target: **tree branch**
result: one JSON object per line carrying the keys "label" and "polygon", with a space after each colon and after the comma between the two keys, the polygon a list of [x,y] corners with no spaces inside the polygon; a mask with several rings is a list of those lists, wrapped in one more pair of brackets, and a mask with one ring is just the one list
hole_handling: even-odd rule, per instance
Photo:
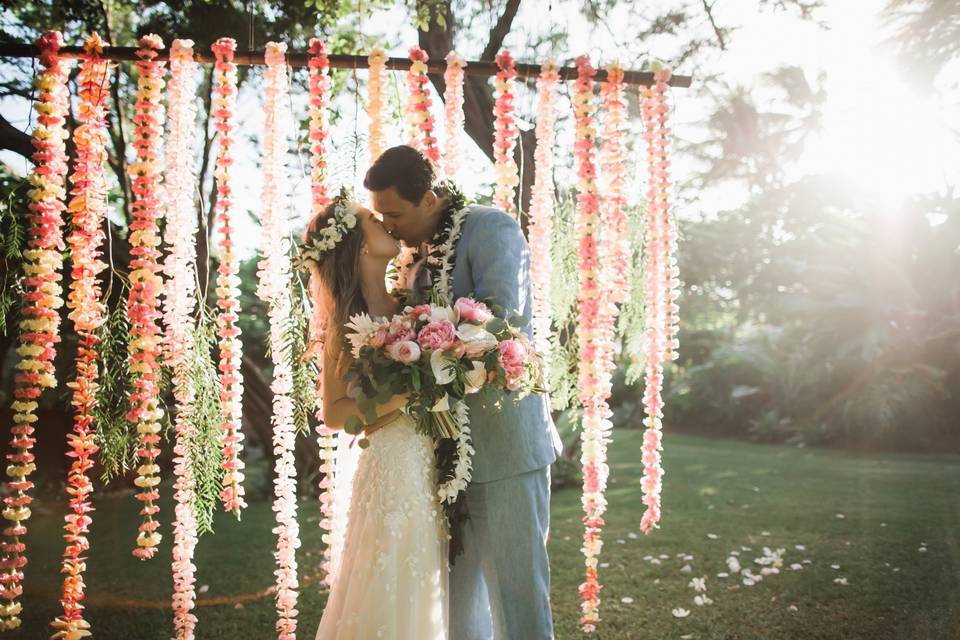
{"label": "tree branch", "polygon": [[0,149],[10,150],[32,161],[32,155],[34,151],[31,141],[31,136],[11,124],[7,119],[0,115]]}
{"label": "tree branch", "polygon": [[491,29],[488,42],[483,51],[480,58],[482,60],[493,60],[503,45],[503,41],[510,30],[520,4],[520,0],[508,0],[504,12],[498,19],[497,24]]}
{"label": "tree branch", "polygon": [[726,50],[726,45],[722,30],[716,22],[712,12],[713,6],[709,4],[707,0],[702,0],[702,4],[716,36],[721,50]]}

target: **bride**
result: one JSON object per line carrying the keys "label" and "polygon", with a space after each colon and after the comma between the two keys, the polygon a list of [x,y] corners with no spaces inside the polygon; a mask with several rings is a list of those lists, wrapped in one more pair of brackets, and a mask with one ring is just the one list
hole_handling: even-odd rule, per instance
{"label": "bride", "polygon": [[[398,395],[385,405],[378,405],[378,419],[364,428],[370,445],[360,453],[352,485],[342,550],[334,562],[335,574],[315,640],[367,640],[376,638],[446,640],[448,619],[448,544],[442,509],[437,495],[433,446],[431,439],[416,432],[412,420],[401,411],[407,398]],[[344,328],[351,315],[364,312],[374,316],[390,316],[398,311],[398,302],[388,293],[385,282],[388,263],[401,249],[368,209],[358,206],[343,193],[308,225],[301,258],[310,266],[310,298],[323,317],[323,418],[329,428],[342,429],[349,417],[360,415],[356,401],[349,397],[343,377],[352,355],[344,345]]]}

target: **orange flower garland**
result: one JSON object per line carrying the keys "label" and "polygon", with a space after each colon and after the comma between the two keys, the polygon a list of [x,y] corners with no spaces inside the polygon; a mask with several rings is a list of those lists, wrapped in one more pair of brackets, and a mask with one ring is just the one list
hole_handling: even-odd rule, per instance
{"label": "orange flower garland", "polygon": [[192,314],[196,304],[196,253],[195,236],[198,224],[193,204],[194,181],[193,152],[195,110],[193,104],[196,88],[197,63],[193,60],[193,41],[177,39],[173,41],[170,51],[171,78],[168,94],[169,108],[166,179],[168,206],[164,240],[170,248],[163,267],[168,276],[165,294],[165,353],[173,371],[173,390],[176,403],[174,459],[174,481],[175,516],[173,536],[173,587],[172,606],[177,640],[192,640],[197,619],[191,612],[195,605],[195,567],[193,560],[197,539],[197,521],[194,509],[195,485],[190,463],[190,446],[196,431],[190,420],[195,393],[188,369],[190,355],[195,347],[192,330]]}
{"label": "orange flower garland", "polygon": [[310,58],[308,62],[309,72],[310,115],[309,134],[311,145],[311,170],[312,216],[319,214],[330,202],[329,190],[326,179],[326,155],[324,143],[329,134],[328,111],[330,96],[330,78],[328,74],[329,64],[325,42],[317,38],[312,38],[309,43]]}
{"label": "orange flower garland", "polygon": [[660,496],[664,471],[661,464],[663,403],[662,394],[664,361],[677,356],[677,325],[679,282],[675,255],[676,230],[669,211],[669,161],[667,157],[669,130],[666,125],[668,112],[665,95],[670,74],[669,69],[656,69],[654,87],[642,87],[640,91],[642,114],[646,129],[644,137],[648,146],[648,161],[649,183],[647,194],[648,202],[646,217],[647,235],[644,249],[645,261],[644,267],[646,344],[645,387],[643,402],[645,408],[643,454],[644,473],[641,482],[646,509],[641,519],[640,528],[646,535],[657,526],[661,515]]}
{"label": "orange flower garland", "polygon": [[156,463],[159,449],[162,410],[159,406],[158,359],[162,356],[159,301],[158,297],[163,285],[158,260],[161,255],[158,221],[161,216],[160,170],[163,111],[160,95],[164,85],[164,63],[155,60],[164,43],[159,36],[149,35],[139,39],[137,70],[139,75],[132,146],[136,149],[137,160],[129,166],[134,197],[129,240],[131,246],[130,287],[127,304],[132,339],[128,342],[128,360],[133,386],[127,418],[136,428],[139,438],[138,455],[142,461],[134,484],[140,488],[136,498],[143,503],[140,514],[143,518],[133,556],[148,560],[155,555],[161,536],[157,531],[160,523],[153,517],[159,512],[159,467]]}
{"label": "orange flower garland", "polygon": [[444,98],[446,139],[443,160],[443,172],[448,179],[455,180],[459,168],[460,154],[460,134],[464,125],[464,114],[463,110],[464,96],[463,91],[465,59],[455,51],[450,51],[446,57],[447,66],[444,74],[445,86]]}
{"label": "orange flower garland", "polygon": [[102,228],[108,205],[105,173],[106,151],[109,136],[107,128],[110,65],[102,57],[104,43],[95,32],[86,39],[78,80],[78,125],[73,134],[76,149],[70,202],[67,209],[71,215],[72,230],[68,238],[72,266],[70,290],[67,303],[78,339],[75,381],[66,383],[73,391],[71,401],[75,411],[73,433],[68,436],[73,461],[68,474],[71,513],[65,516],[66,541],[61,572],[64,576],[61,600],[64,613],[50,624],[57,630],[53,637],[69,638],[82,636],[89,625],[83,618],[85,552],[89,549],[88,527],[92,520],[89,514],[93,509],[88,500],[93,487],[86,474],[93,465],[90,456],[97,451],[92,430],[96,400],[99,354],[96,347],[99,342],[96,332],[103,323],[106,309],[101,297],[98,275],[107,265],[99,257],[105,234]]}
{"label": "orange flower garland", "polygon": [[38,93],[36,105],[37,122],[32,134],[34,170],[30,177],[27,248],[23,253],[24,289],[17,354],[21,356],[14,379],[13,424],[5,485],[3,516],[8,525],[3,531],[0,583],[0,631],[18,628],[21,624],[19,597],[22,593],[23,568],[26,564],[25,545],[21,540],[28,530],[23,522],[29,518],[33,482],[26,478],[35,470],[33,447],[35,440],[33,436],[38,400],[44,388],[56,388],[54,361],[55,344],[59,342],[60,317],[57,309],[63,306],[60,270],[65,247],[62,234],[67,159],[65,151],[66,130],[64,124],[69,105],[66,61],[59,57],[59,50],[63,43],[61,33],[47,30],[38,40],[42,70],[33,81]]}
{"label": "orange flower garland", "polygon": [[243,484],[245,463],[240,458],[244,437],[241,426],[243,380],[241,374],[242,346],[238,324],[240,304],[239,259],[234,249],[234,216],[230,170],[233,164],[232,152],[235,123],[234,113],[237,93],[237,66],[232,62],[237,43],[231,38],[220,38],[210,46],[217,59],[214,70],[213,119],[219,138],[215,169],[217,192],[215,212],[219,230],[219,261],[216,292],[218,312],[216,319],[220,354],[218,368],[221,385],[220,396],[223,414],[221,425],[221,439],[223,476],[220,495],[225,511],[232,512],[239,519],[241,510],[246,507]]}
{"label": "orange flower garland", "polygon": [[555,132],[556,112],[554,102],[559,75],[556,61],[548,60],[542,66],[538,84],[538,95],[536,125],[535,178],[531,194],[529,237],[531,252],[530,274],[533,315],[532,325],[538,349],[543,354],[549,353],[548,338],[551,326],[550,299],[552,216],[553,212],[553,147]]}
{"label": "orange flower garland", "polygon": [[427,62],[429,58],[427,52],[418,46],[414,46],[410,50],[409,56],[412,62],[411,66],[407,74],[407,80],[409,91],[408,102],[406,108],[408,120],[411,128],[411,145],[419,150],[436,165],[440,160],[440,152],[435,135],[433,117],[430,111],[432,103],[428,88],[429,82],[427,75]]}
{"label": "orange flower garland", "polygon": [[504,49],[495,58],[500,70],[495,77],[495,85],[497,96],[494,107],[495,123],[495,132],[494,151],[496,182],[493,205],[507,212],[515,215],[514,199],[516,187],[519,183],[518,170],[513,154],[519,134],[514,117],[514,109],[512,84],[517,75],[515,68],[515,62],[509,50]]}
{"label": "orange flower garland", "polygon": [[582,450],[584,531],[585,581],[580,587],[582,613],[579,624],[586,633],[594,631],[599,620],[600,585],[598,578],[598,557],[603,545],[600,536],[606,504],[604,494],[608,473],[606,451],[612,424],[608,421],[611,414],[607,402],[610,392],[609,372],[604,364],[604,357],[608,352],[602,307],[605,294],[599,247],[601,225],[596,178],[596,133],[593,121],[595,110],[593,79],[596,73],[587,56],[578,56],[577,61],[578,73],[573,98],[578,184],[576,229],[579,240],[578,244],[580,285],[578,296],[578,319],[577,332],[580,359],[579,382],[579,398],[583,408],[581,446]]}
{"label": "orange flower garland", "polygon": [[386,69],[387,54],[382,47],[374,47],[368,56],[369,70],[368,93],[368,104],[367,109],[370,120],[369,129],[369,151],[371,164],[380,156],[385,147],[383,130],[384,126],[383,101],[383,82]]}

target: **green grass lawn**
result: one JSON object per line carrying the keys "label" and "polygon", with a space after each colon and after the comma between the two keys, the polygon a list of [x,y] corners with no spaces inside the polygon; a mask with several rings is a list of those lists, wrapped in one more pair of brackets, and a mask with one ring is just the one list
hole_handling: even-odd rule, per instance
{"label": "green grass lawn", "polygon": [[[601,572],[603,621],[594,637],[604,639],[833,639],[894,640],[960,639],[960,457],[856,455],[841,452],[754,445],[668,434],[666,440],[663,526],[646,537],[640,534],[640,431],[616,431],[611,453],[611,484]],[[170,555],[171,529],[167,523],[160,552],[154,560],[140,563],[129,555],[138,524],[133,496],[112,496],[96,501],[87,574],[88,614],[96,639],[166,640],[172,636]],[[268,502],[253,502],[240,522],[218,513],[214,534],[202,537],[197,549],[199,598],[197,638],[264,639],[275,637],[273,601],[267,590],[272,583],[273,515]],[[49,637],[48,622],[59,613],[59,566],[63,505],[45,504],[30,519],[22,631],[0,635],[36,639]],[[565,489],[554,493],[551,553],[555,620],[559,639],[580,637],[578,587],[582,572],[579,490]],[[300,638],[313,638],[326,598],[313,580],[321,556],[316,501],[300,502],[301,552]],[[739,552],[739,564],[760,575],[763,548],[784,549],[780,570],[750,587],[737,576],[719,577],[732,550]],[[692,577],[705,577],[711,605],[697,607],[689,583]],[[167,519],[172,513],[168,490],[162,512]],[[671,615],[678,606],[691,612],[683,619]]]}

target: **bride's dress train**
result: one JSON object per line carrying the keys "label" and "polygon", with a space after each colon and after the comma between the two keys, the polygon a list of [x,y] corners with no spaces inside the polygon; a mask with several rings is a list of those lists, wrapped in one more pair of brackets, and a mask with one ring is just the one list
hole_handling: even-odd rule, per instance
{"label": "bride's dress train", "polygon": [[370,444],[360,455],[350,499],[348,521],[339,565],[315,640],[369,640],[381,638],[399,640],[446,640],[448,620],[448,545],[442,509],[436,494],[435,467],[432,440],[416,433],[414,423],[406,414],[368,436]]}

